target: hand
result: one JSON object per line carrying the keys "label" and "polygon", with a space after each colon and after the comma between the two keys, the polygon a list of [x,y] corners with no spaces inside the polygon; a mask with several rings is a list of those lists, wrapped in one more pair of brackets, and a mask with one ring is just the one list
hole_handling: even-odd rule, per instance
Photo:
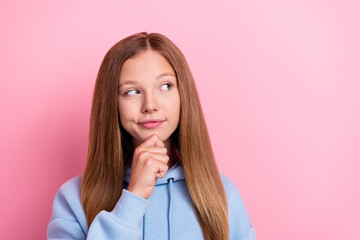
{"label": "hand", "polygon": [[152,193],[156,183],[157,177],[163,178],[168,170],[168,165],[169,157],[167,154],[167,149],[164,144],[159,137],[155,134],[153,134],[134,150],[134,155],[133,157],[131,174],[128,188],[127,190],[137,195],[146,199],[150,197]]}

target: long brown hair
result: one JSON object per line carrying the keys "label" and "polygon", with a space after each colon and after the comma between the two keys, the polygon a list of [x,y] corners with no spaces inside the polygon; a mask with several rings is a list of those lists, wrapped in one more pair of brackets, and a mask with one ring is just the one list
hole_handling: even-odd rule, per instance
{"label": "long brown hair", "polygon": [[199,223],[203,233],[204,239],[219,240],[229,239],[228,210],[226,195],[216,163],[198,94],[192,74],[183,54],[170,39],[161,34],[141,32],[134,34],[123,39],[110,48],[102,62],[96,80],[93,96],[90,120],[89,141],[86,166],[82,177],[81,192],[81,200],[89,227],[97,214],[102,210],[111,211],[122,194],[124,173],[133,152],[131,144],[131,137],[121,125],[118,108],[118,88],[120,71],[123,64],[126,60],[148,49],[156,51],[165,57],[176,73],[181,104],[180,109],[180,122],[178,127],[171,136],[173,142],[177,144],[182,161],[187,185]]}

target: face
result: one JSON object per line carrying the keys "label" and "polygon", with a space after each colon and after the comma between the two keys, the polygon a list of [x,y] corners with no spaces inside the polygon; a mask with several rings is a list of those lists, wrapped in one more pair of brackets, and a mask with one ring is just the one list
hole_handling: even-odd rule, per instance
{"label": "face", "polygon": [[[180,98],[177,86],[177,81],[174,70],[164,57],[160,54],[152,50],[147,50],[125,61],[121,69],[120,75],[118,97],[118,107],[122,127],[132,136],[133,144],[136,147],[153,134],[157,134],[166,145],[171,141],[170,137],[179,124],[180,110]],[[139,123],[150,119],[155,119],[164,121],[160,125],[155,127],[150,124],[146,127]]]}

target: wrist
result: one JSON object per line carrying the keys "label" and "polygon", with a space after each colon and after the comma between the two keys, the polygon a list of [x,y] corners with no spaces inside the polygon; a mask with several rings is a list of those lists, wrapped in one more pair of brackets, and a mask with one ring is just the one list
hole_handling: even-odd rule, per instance
{"label": "wrist", "polygon": [[129,186],[127,190],[128,191],[144,199],[148,199],[147,198],[135,190],[130,186]]}

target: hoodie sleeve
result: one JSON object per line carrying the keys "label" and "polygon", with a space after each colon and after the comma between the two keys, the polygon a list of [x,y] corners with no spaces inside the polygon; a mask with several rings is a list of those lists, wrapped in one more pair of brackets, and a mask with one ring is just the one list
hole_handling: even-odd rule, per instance
{"label": "hoodie sleeve", "polygon": [[142,223],[143,217],[149,205],[149,200],[143,198],[133,193],[123,189],[121,196],[112,211],[103,210],[97,214],[88,229],[86,219],[80,200],[79,182],[69,181],[58,190],[53,203],[52,216],[47,228],[47,240],[61,239],[94,240],[138,240],[142,239],[143,230],[142,229]]}
{"label": "hoodie sleeve", "polygon": [[230,179],[224,175],[222,175],[223,182],[226,192],[228,201],[229,213],[230,240],[256,240],[256,233],[251,221],[243,200],[237,187]]}

